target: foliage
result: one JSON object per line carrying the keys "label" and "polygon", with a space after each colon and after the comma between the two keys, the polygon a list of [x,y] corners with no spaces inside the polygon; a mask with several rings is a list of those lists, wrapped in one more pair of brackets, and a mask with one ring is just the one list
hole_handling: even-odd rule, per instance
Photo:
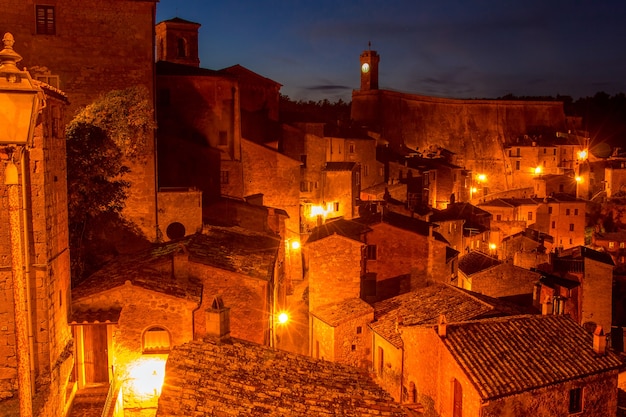
{"label": "foliage", "polygon": [[297,101],[293,101],[288,96],[280,95],[280,115],[282,122],[310,122],[335,123],[338,121],[347,121],[350,117],[350,110],[351,104],[347,103],[340,99],[336,102],[332,103],[326,99],[315,102],[310,100],[306,101],[301,100]]}
{"label": "foliage", "polygon": [[81,110],[76,116],[72,123],[84,123],[100,127],[120,149],[125,157],[132,158],[140,157],[145,155],[146,140],[150,140],[150,133],[156,126],[154,120],[153,110],[148,90],[141,85],[120,90],[112,90]]}

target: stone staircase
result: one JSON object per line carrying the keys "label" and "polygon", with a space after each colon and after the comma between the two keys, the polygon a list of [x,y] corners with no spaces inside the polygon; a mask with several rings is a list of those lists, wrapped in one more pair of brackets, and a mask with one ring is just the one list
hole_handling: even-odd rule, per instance
{"label": "stone staircase", "polygon": [[76,394],[68,417],[100,417],[104,408],[109,388],[108,384],[100,386],[86,387],[76,392]]}

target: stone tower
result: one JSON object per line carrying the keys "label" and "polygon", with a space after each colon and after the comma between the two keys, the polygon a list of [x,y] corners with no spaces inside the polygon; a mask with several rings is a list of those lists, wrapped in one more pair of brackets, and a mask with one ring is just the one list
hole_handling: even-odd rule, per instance
{"label": "stone tower", "polygon": [[157,61],[164,61],[199,67],[200,61],[198,57],[198,29],[202,25],[179,18],[174,18],[158,23],[156,26]]}
{"label": "stone tower", "polygon": [[376,52],[369,49],[360,54],[360,58],[361,84],[360,91],[378,90],[379,86],[378,81],[378,65],[381,57]]}

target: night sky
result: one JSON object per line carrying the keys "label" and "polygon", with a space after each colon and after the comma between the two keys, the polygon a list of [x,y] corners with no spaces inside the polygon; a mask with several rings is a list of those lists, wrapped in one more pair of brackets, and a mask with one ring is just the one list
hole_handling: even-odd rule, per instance
{"label": "night sky", "polygon": [[570,95],[576,99],[603,91],[611,95],[626,91],[626,0],[505,0],[331,0],[160,0],[157,4],[157,22],[177,17],[200,23],[200,66],[215,70],[238,64],[282,84],[281,93],[295,100],[350,100],[352,90],[360,88],[359,55],[370,46],[380,54],[380,88],[433,96],[460,98],[496,98],[510,93],[519,96],[541,96]]}

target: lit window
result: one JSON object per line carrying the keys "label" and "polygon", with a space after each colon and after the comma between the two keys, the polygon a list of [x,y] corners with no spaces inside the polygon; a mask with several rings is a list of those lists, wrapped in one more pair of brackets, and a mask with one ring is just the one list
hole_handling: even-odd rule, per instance
{"label": "lit window", "polygon": [[36,28],[37,34],[52,35],[56,34],[55,15],[55,10],[54,6],[48,6],[36,5]]}
{"label": "lit window", "polygon": [[143,335],[143,353],[152,353],[165,352],[169,351],[171,346],[170,341],[170,337],[169,332],[165,329],[161,327],[152,327],[145,331]]}
{"label": "lit window", "polygon": [[611,249],[613,249],[615,246],[615,242],[611,241],[608,244],[608,248]]}
{"label": "lit window", "polygon": [[620,242],[619,247],[621,248],[625,248],[625,242]]}
{"label": "lit window", "polygon": [[582,396],[583,396],[582,388],[574,388],[569,391],[569,413],[571,414],[575,413],[579,413],[583,411],[583,400]]}

